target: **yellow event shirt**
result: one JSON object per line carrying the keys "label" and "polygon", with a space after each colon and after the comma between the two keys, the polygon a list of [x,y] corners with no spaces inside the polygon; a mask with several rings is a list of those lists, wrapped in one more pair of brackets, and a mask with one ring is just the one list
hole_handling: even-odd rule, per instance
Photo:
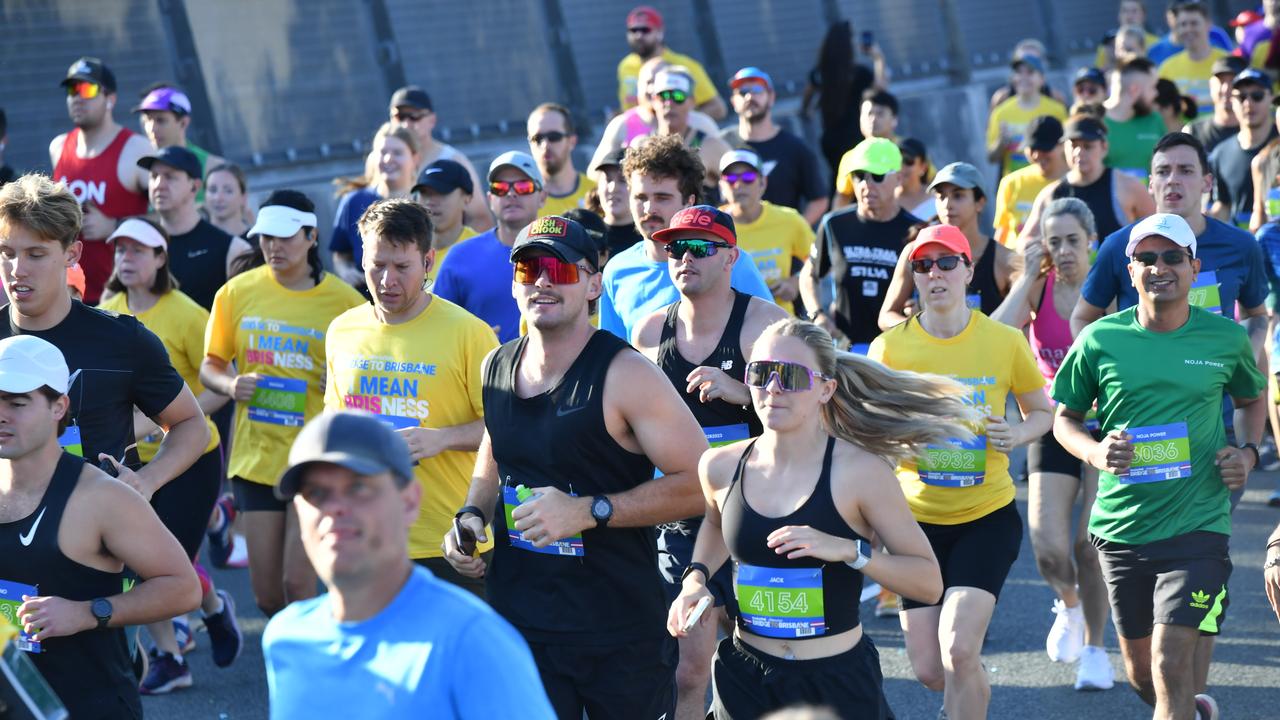
{"label": "yellow event shirt", "polygon": [[1016,250],[1017,237],[1024,225],[1033,207],[1036,197],[1051,181],[1044,176],[1041,167],[1033,163],[1001,178],[996,196],[994,227],[997,240],[1011,249]]}
{"label": "yellow event shirt", "polygon": [[234,361],[240,374],[259,373],[262,377],[251,401],[236,404],[235,425],[228,475],[265,485],[275,485],[286,466],[289,449],[305,421],[323,410],[321,386],[325,371],[325,331],[336,316],[366,301],[356,290],[328,272],[318,285],[303,291],[288,290],[275,280],[268,266],[261,266],[230,279],[216,294],[205,337],[205,354],[229,362]]}
{"label": "yellow event shirt", "polygon": [[468,226],[463,226],[462,230],[457,239],[447,247],[435,251],[434,261],[425,278],[427,287],[434,283],[438,273],[439,268],[441,267],[445,257],[456,244],[478,234],[476,231]]}
{"label": "yellow event shirt", "polygon": [[[199,379],[199,368],[204,356],[203,338],[209,315],[205,309],[185,294],[173,289],[159,298],[154,306],[142,313],[133,313],[128,306],[127,294],[122,292],[103,299],[98,308],[124,315],[133,315],[161,340],[169,356],[170,363],[197,397],[205,391]],[[137,450],[140,460],[145,463],[154,459],[160,443],[145,441],[139,437]],[[210,431],[210,440],[203,452],[207,453],[219,447],[220,437],[217,428],[207,416],[206,424]]]}
{"label": "yellow event shirt", "polygon": [[[326,338],[328,378],[324,400],[326,410],[349,408],[373,412],[397,430],[412,427],[441,428],[467,424],[483,418],[481,368],[484,357],[499,344],[490,326],[455,304],[435,296],[420,315],[406,323],[391,325],[380,322],[371,303],[347,311],[332,321]],[[441,556],[440,545],[458,509],[465,503],[476,461],[476,451],[446,451],[416,463],[415,478],[424,490],[418,516],[409,533],[409,556],[415,559]],[[491,539],[480,551],[493,547]]]}
{"label": "yellow event shirt", "polygon": [[[736,223],[738,246],[750,256],[766,283],[771,284],[792,276],[792,259],[804,262],[808,257],[814,241],[814,232],[800,214],[792,208],[776,205],[764,200],[762,214],[752,223]],[[775,299],[778,305],[794,315],[793,301],[783,301]]]}
{"label": "yellow event shirt", "polygon": [[[1103,46],[1099,45],[1095,54],[1095,67],[1099,69],[1104,69],[1107,64],[1107,57]],[[1150,48],[1161,39],[1155,35],[1146,31],[1145,36],[1144,48]]]}
{"label": "yellow event shirt", "polygon": [[1260,70],[1266,70],[1265,64],[1270,52],[1271,42],[1270,36],[1260,41],[1255,45],[1252,52],[1250,66]]}
{"label": "yellow event shirt", "polygon": [[559,197],[548,194],[545,204],[539,211],[539,216],[560,215],[572,209],[583,207],[582,202],[584,197],[588,192],[596,187],[596,183],[585,174],[579,173],[575,189],[567,195]]}
{"label": "yellow event shirt", "polygon": [[[683,66],[688,70],[694,82],[693,94],[695,107],[716,98],[718,93],[702,65],[691,57],[678,53],[666,47],[661,56],[670,65]],[[630,53],[619,62],[617,69],[618,91],[620,110],[624,111],[637,105],[637,78],[644,61],[636,53]]]}
{"label": "yellow event shirt", "polygon": [[[1008,393],[1021,394],[1042,388],[1045,383],[1026,339],[1019,330],[992,320],[978,311],[972,311],[970,322],[958,336],[946,339],[932,337],[920,325],[918,316],[887,331],[872,342],[868,356],[894,369],[944,375],[956,379],[970,388],[969,404],[978,407],[984,415],[1005,417],[1005,401]],[[927,484],[920,479],[915,462],[904,463],[897,468],[899,481],[915,518],[922,523],[954,525],[979,519],[1013,501],[1015,489],[1008,471],[1007,455],[986,448],[986,435],[980,433],[975,443],[983,481],[965,487]]]}
{"label": "yellow event shirt", "polygon": [[1219,58],[1227,56],[1227,52],[1219,48],[1211,47],[1210,53],[1205,59],[1198,61],[1192,60],[1185,49],[1169,57],[1158,67],[1158,76],[1173,81],[1178,87],[1182,94],[1193,98],[1202,116],[1212,113],[1213,105],[1209,82],[1214,64]]}
{"label": "yellow event shirt", "polygon": [[1001,167],[1001,177],[1006,176],[1017,170],[1027,166],[1030,162],[1024,153],[1022,147],[1027,126],[1035,118],[1041,116],[1050,116],[1065,121],[1067,114],[1065,106],[1055,99],[1038,94],[1036,106],[1028,110],[1019,105],[1017,96],[1011,97],[1002,102],[993,109],[988,121],[986,139],[986,146],[991,147],[999,137],[1002,123],[1006,128],[1008,141],[1005,146]]}

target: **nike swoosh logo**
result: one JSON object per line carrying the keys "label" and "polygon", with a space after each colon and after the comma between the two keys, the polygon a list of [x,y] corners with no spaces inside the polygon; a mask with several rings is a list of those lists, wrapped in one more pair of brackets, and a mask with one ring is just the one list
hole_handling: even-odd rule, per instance
{"label": "nike swoosh logo", "polygon": [[764,161],[762,169],[766,177],[770,175],[779,162],[775,161]]}
{"label": "nike swoosh logo", "polygon": [[191,258],[201,256],[208,253],[210,251],[206,248],[204,249],[196,250],[188,252],[188,257]]}
{"label": "nike swoosh logo", "polygon": [[47,508],[42,508],[35,521],[28,532],[19,536],[19,540],[24,547],[30,545],[33,539],[37,529]]}
{"label": "nike swoosh logo", "polygon": [[563,407],[557,408],[557,417],[561,417],[586,409],[585,405],[575,407],[571,408],[565,408]]}

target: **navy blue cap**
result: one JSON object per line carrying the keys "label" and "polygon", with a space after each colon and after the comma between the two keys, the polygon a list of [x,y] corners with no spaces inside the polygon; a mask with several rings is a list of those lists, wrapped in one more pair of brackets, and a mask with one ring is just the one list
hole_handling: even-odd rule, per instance
{"label": "navy blue cap", "polygon": [[429,164],[420,174],[411,191],[416,192],[425,187],[443,194],[449,193],[456,189],[462,189],[467,195],[474,194],[474,185],[470,174],[465,167],[455,161],[442,159]]}
{"label": "navy blue cap", "polygon": [[1273,86],[1273,81],[1269,75],[1255,68],[1247,68],[1237,74],[1232,81],[1232,87],[1234,88],[1244,84],[1253,83],[1269,89]]}
{"label": "navy blue cap", "polygon": [[303,473],[313,463],[326,463],[341,466],[359,475],[370,476],[390,471],[399,487],[404,488],[413,478],[414,465],[406,441],[388,424],[369,412],[345,410],[336,412],[326,412],[309,421],[298,434],[289,452],[288,465],[274,491],[277,499],[290,500],[300,489]]}
{"label": "navy blue cap", "polygon": [[1074,74],[1073,85],[1083,82],[1092,82],[1105,88],[1107,85],[1106,79],[1101,70],[1095,67],[1082,67]]}
{"label": "navy blue cap", "polygon": [[1025,55],[1012,61],[1010,64],[1011,69],[1018,70],[1023,64],[1043,75],[1045,71],[1044,65],[1042,59],[1034,55]]}
{"label": "navy blue cap", "polygon": [[148,170],[152,169],[153,164],[158,162],[173,167],[186,173],[193,179],[200,179],[204,178],[202,165],[198,157],[185,147],[177,146],[170,146],[138,159],[137,165]]}

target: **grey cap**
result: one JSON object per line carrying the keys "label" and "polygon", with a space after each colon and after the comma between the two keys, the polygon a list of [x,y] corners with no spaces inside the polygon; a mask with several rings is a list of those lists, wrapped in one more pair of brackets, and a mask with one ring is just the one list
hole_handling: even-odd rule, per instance
{"label": "grey cap", "polygon": [[346,410],[335,412],[326,412],[309,421],[298,434],[289,452],[288,465],[275,489],[276,498],[288,501],[299,491],[303,474],[308,466],[315,463],[327,463],[340,466],[360,475],[370,476],[390,471],[399,487],[403,488],[412,480],[414,465],[407,445],[398,433],[376,416],[367,412]]}
{"label": "grey cap", "polygon": [[544,183],[542,175],[534,159],[529,154],[518,151],[507,151],[494,159],[490,165],[487,176],[487,181],[492,183],[498,171],[505,167],[511,167],[520,171],[536,183],[540,189]]}
{"label": "grey cap", "polygon": [[957,187],[970,189],[981,186],[983,179],[980,171],[974,166],[968,163],[960,162],[954,162],[940,169],[928,188],[928,192],[944,183],[956,185]]}

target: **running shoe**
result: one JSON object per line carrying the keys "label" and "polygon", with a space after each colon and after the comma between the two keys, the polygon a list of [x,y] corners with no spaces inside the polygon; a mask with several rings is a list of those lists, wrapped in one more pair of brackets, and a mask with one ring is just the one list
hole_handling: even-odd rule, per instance
{"label": "running shoe", "polygon": [[1069,609],[1060,599],[1055,599],[1052,612],[1057,616],[1046,639],[1046,651],[1050,659],[1055,662],[1075,662],[1080,656],[1084,646],[1084,619],[1081,605]]}
{"label": "running shoe", "polygon": [[248,567],[249,562],[247,548],[247,542],[243,536],[239,535],[234,535],[230,556],[228,557],[226,567],[236,569],[243,569]]}
{"label": "running shoe", "polygon": [[876,618],[896,618],[901,610],[901,599],[897,594],[887,590],[881,589],[875,611]]}
{"label": "running shoe", "polygon": [[1219,720],[1220,716],[1218,706],[1215,700],[1207,694],[1197,694],[1195,698],[1197,713],[1197,720]]}
{"label": "running shoe", "polygon": [[1280,488],[1277,488],[1269,497],[1266,504],[1270,507],[1280,507]]}
{"label": "running shoe", "polygon": [[1114,685],[1114,674],[1113,669],[1105,649],[1100,647],[1092,646],[1085,646],[1080,656],[1074,688],[1078,690],[1085,690],[1094,691],[1111,689]]}
{"label": "running shoe", "polygon": [[150,668],[139,688],[142,695],[157,695],[166,694],[176,689],[191,687],[193,682],[189,667],[185,662],[168,653],[153,651],[150,660]]}
{"label": "running shoe", "polygon": [[185,654],[194,651],[196,647],[196,642],[188,621],[185,616],[172,619],[176,642],[180,653]]}
{"label": "running shoe", "polygon": [[209,636],[214,664],[221,668],[227,667],[235,661],[241,652],[243,641],[242,634],[236,621],[234,599],[224,590],[220,589],[216,591],[223,603],[223,611],[204,617],[204,624]]}
{"label": "running shoe", "polygon": [[231,529],[235,516],[234,502],[230,495],[224,495],[216,502],[216,507],[219,511],[220,520],[216,527],[207,531],[209,560],[216,568],[225,568],[228,564],[228,560],[234,549],[234,538]]}

